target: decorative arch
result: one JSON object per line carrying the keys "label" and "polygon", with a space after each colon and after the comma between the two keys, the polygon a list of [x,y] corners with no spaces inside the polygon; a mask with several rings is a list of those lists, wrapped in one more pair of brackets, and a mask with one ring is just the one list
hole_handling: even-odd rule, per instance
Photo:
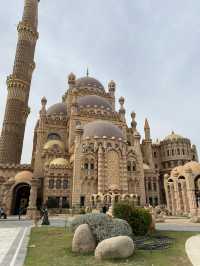
{"label": "decorative arch", "polygon": [[29,203],[29,199],[31,186],[30,182],[19,182],[14,185],[11,190],[12,195],[11,210],[11,214],[13,214],[15,215],[19,213],[19,210],[21,210],[23,214],[26,214],[27,208]]}

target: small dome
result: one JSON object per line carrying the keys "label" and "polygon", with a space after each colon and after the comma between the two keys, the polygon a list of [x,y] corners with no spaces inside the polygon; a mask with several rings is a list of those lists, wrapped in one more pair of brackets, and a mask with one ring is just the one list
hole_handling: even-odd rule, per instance
{"label": "small dome", "polygon": [[62,103],[59,103],[55,104],[49,107],[47,111],[47,115],[57,115],[62,114],[66,115],[67,113],[67,108],[66,104]]}
{"label": "small dome", "polygon": [[31,182],[31,181],[33,177],[33,173],[29,171],[21,171],[23,172],[19,172],[15,177],[15,181],[18,182]]}
{"label": "small dome", "polygon": [[104,88],[102,84],[97,80],[94,78],[87,76],[85,77],[83,77],[76,80],[76,87],[88,87],[97,88],[103,90],[104,90]]}
{"label": "small dome", "polygon": [[58,140],[49,140],[49,142],[48,140],[44,146],[44,149],[49,149],[54,147],[52,146],[59,146],[60,149],[64,150],[64,143],[62,141]]}
{"label": "small dome", "polygon": [[56,166],[60,167],[69,168],[70,167],[69,163],[66,159],[62,158],[58,158],[54,159],[54,160],[50,162],[50,167],[56,167]]}
{"label": "small dome", "polygon": [[172,133],[166,137],[165,137],[164,141],[169,140],[171,141],[180,139],[184,139],[185,138],[180,135],[174,133],[176,132],[172,131]]}
{"label": "small dome", "polygon": [[87,95],[89,96],[85,96],[78,98],[78,105],[81,106],[86,106],[90,105],[91,107],[95,106],[95,105],[99,107],[104,106],[106,108],[112,109],[112,107],[108,101],[102,97],[94,95]]}
{"label": "small dome", "polygon": [[185,170],[189,168],[193,171],[192,172],[195,176],[200,175],[200,163],[199,163],[195,161],[192,161],[187,163],[183,166],[184,170]]}
{"label": "small dome", "polygon": [[122,131],[121,129],[112,123],[110,122],[99,120],[97,121],[91,122],[85,125],[84,128],[84,132],[83,136],[84,138],[88,137],[92,137],[96,136],[99,137],[103,137],[105,136],[110,138],[113,137],[119,138],[123,138]]}

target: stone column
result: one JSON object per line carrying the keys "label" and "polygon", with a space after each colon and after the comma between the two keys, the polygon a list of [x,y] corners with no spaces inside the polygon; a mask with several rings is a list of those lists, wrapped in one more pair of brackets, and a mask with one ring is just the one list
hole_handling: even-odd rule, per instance
{"label": "stone column", "polygon": [[170,201],[169,196],[170,190],[169,192],[168,185],[169,185],[168,182],[169,175],[167,174],[165,174],[164,177],[164,187],[166,196],[167,208],[171,211]]}
{"label": "stone column", "polygon": [[181,206],[179,192],[178,186],[178,182],[176,181],[178,176],[178,175],[176,172],[174,175],[175,179],[174,182],[174,194],[176,205],[176,213],[175,213],[176,215],[181,213]]}
{"label": "stone column", "polygon": [[184,182],[183,180],[181,184],[182,186],[182,192],[184,207],[184,213],[187,214],[188,214],[189,210],[188,201],[186,188],[186,184],[185,179]]}
{"label": "stone column", "polygon": [[74,156],[73,175],[73,180],[72,199],[72,207],[80,207],[81,186],[81,157],[82,151],[81,146],[81,142],[83,131],[83,129],[78,125],[76,128],[75,148],[74,152]]}
{"label": "stone column", "polygon": [[122,174],[121,178],[123,179],[119,181],[122,181],[120,182],[122,186],[122,190],[124,194],[127,194],[128,192],[128,182],[127,167],[127,158],[126,149],[127,148],[123,147],[122,152],[122,159],[121,163],[123,168],[121,172]]}
{"label": "stone column", "polygon": [[29,200],[29,204],[27,212],[27,217],[30,219],[34,219],[35,216],[37,211],[37,205],[36,207],[37,197],[37,179],[33,179],[31,182],[31,187]]}
{"label": "stone column", "polygon": [[194,216],[197,214],[197,208],[195,192],[194,182],[192,174],[192,170],[191,168],[187,168],[185,171],[186,184],[187,190],[188,200],[189,202],[190,214]]}
{"label": "stone column", "polygon": [[176,203],[175,194],[174,187],[174,183],[170,183],[170,188],[171,196],[172,210],[172,215],[176,215]]}
{"label": "stone column", "polygon": [[102,146],[100,144],[98,152],[98,193],[103,193],[104,191],[104,167],[103,152]]}

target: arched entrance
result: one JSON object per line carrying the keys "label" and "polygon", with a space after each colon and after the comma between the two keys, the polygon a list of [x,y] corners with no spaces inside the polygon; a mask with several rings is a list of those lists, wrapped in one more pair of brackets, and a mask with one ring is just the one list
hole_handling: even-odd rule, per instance
{"label": "arched entrance", "polygon": [[29,199],[31,186],[29,184],[25,183],[20,183],[14,188],[13,193],[12,211],[12,214],[15,215],[19,214],[19,209],[23,210],[22,211],[22,214],[26,214],[27,208],[29,203]]}

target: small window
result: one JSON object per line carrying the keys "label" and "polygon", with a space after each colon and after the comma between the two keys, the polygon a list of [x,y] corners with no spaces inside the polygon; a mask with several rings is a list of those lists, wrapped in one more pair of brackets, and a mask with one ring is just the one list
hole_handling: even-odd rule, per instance
{"label": "small window", "polygon": [[174,149],[172,149],[172,156],[174,156]]}
{"label": "small window", "polygon": [[185,155],[185,151],[186,150],[182,149],[182,154]]}
{"label": "small window", "polygon": [[158,167],[158,165],[156,163],[155,166],[156,170]]}
{"label": "small window", "polygon": [[63,189],[67,189],[68,187],[68,179],[64,179],[63,182]]}
{"label": "small window", "polygon": [[155,181],[153,184],[154,191],[157,191],[157,185]]}
{"label": "small window", "polygon": [[94,164],[92,162],[90,166],[92,171],[93,169],[94,171]]}
{"label": "small window", "polygon": [[167,156],[170,156],[170,152],[171,151],[167,150]]}
{"label": "small window", "polygon": [[154,158],[158,157],[157,156],[157,154],[154,150]]}
{"label": "small window", "polygon": [[180,149],[178,148],[177,150],[177,154],[180,155]]}

